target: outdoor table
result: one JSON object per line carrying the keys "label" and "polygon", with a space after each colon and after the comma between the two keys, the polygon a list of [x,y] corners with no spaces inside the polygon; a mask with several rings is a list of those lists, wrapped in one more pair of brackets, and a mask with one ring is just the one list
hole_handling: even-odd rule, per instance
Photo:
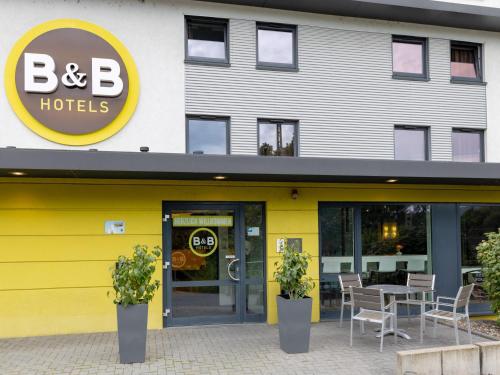
{"label": "outdoor table", "polygon": [[[396,296],[399,295],[415,294],[422,293],[422,300],[425,301],[425,293],[432,290],[428,288],[416,287],[411,287],[404,285],[378,284],[380,285],[373,285],[366,287],[372,289],[377,289],[382,290],[384,295],[388,295],[391,303],[390,310],[394,317],[390,321],[390,327],[384,330],[383,334],[384,336],[394,334],[394,323],[393,319],[397,319],[397,315]],[[396,333],[398,336],[409,340],[411,338],[406,331],[398,328]],[[424,314],[425,305],[423,302],[421,305],[421,314]],[[380,338],[380,334],[376,336]]]}

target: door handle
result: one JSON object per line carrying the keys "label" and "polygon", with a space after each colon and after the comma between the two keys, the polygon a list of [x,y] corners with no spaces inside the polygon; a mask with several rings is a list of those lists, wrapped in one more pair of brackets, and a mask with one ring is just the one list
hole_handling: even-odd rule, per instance
{"label": "door handle", "polygon": [[230,262],[228,263],[227,270],[229,277],[234,281],[240,281],[240,278],[235,277],[232,273],[231,268],[233,264],[239,261],[239,259],[235,258],[237,259],[234,259]]}

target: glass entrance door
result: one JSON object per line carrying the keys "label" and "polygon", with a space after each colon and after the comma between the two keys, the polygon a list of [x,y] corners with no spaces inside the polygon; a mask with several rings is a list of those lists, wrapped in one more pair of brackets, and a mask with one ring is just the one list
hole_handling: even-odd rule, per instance
{"label": "glass entrance door", "polygon": [[[255,248],[255,240],[250,243],[245,236],[247,232],[253,237],[263,237],[263,229],[254,227],[247,231],[246,224],[245,206],[241,204],[166,204],[165,209],[167,219],[164,228],[164,256],[167,266],[164,270],[165,305],[167,312],[164,325],[180,325],[222,323],[236,323],[255,318],[254,310],[260,306],[264,307],[264,287],[263,272],[256,272],[261,278],[254,278],[258,264],[263,268],[263,252],[247,251],[247,244]],[[248,270],[250,278],[246,277],[247,263],[247,252],[252,266]],[[257,252],[262,258],[255,259]]]}

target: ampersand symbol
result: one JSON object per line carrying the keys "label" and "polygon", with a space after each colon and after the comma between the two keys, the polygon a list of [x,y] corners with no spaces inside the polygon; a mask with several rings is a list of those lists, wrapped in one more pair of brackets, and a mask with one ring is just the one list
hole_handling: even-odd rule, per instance
{"label": "ampersand symbol", "polygon": [[67,87],[71,88],[76,86],[82,88],[86,86],[86,73],[78,73],[79,68],[78,64],[74,63],[68,63],[66,66],[66,72],[61,79],[63,84]]}

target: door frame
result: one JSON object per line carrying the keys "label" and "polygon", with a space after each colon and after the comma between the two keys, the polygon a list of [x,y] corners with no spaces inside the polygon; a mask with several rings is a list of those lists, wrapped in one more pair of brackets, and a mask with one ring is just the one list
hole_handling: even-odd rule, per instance
{"label": "door frame", "polygon": [[[225,324],[251,322],[264,322],[267,317],[267,265],[266,210],[265,202],[185,201],[162,201],[162,236],[163,258],[162,267],[167,261],[169,265],[166,269],[162,268],[163,321],[163,327],[194,325]],[[235,256],[239,259],[240,271],[239,270],[240,281],[236,283],[230,280],[182,282],[184,286],[213,286],[234,285],[236,310],[235,314],[231,316],[213,316],[178,318],[172,317],[172,289],[176,286],[172,279],[171,255],[172,243],[172,224],[171,215],[174,210],[193,210],[195,209],[222,210],[234,210],[235,250]],[[245,223],[244,208],[245,204],[261,204],[263,217],[262,224],[263,248],[263,277],[262,281],[264,310],[263,314],[247,314],[246,309],[246,285],[260,285],[252,279],[246,280],[246,267],[244,246],[245,242]],[[170,309],[169,313],[165,316],[166,309]],[[165,220],[167,214],[169,219]]]}

